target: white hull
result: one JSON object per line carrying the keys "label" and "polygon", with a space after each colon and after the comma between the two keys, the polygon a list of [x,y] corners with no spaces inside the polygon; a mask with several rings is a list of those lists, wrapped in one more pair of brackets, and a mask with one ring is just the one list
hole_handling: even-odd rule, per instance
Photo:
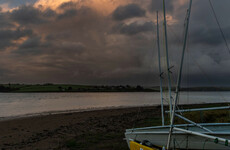
{"label": "white hull", "polygon": [[[224,150],[228,149],[230,150],[230,145],[225,147],[224,143],[219,142],[218,144],[214,143],[214,140],[210,140],[206,138],[177,131],[173,132],[171,148],[184,149],[195,149],[216,150]],[[127,129],[125,135],[128,145],[130,140],[135,140],[140,141],[147,140],[151,142],[152,144],[160,146],[166,146],[170,127],[168,126],[160,126],[156,127],[147,127],[145,128]],[[177,127],[185,129],[189,129],[190,131],[194,131],[206,134],[223,138],[228,139],[230,140],[230,123],[209,123],[205,124],[199,124],[213,131],[213,133],[209,133],[201,129],[196,126],[190,124],[178,125],[174,125]]]}

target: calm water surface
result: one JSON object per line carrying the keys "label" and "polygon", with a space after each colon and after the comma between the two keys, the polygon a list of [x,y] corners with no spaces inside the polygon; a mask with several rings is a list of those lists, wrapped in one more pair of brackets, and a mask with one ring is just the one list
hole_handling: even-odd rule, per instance
{"label": "calm water surface", "polygon": [[[141,92],[137,93],[132,93],[126,92],[128,93],[0,93],[0,117],[6,117],[38,113],[57,111],[75,110],[86,109],[95,109],[109,107],[116,107],[137,106],[156,105],[160,104],[160,93]],[[180,103],[183,104],[205,103],[226,102],[230,102],[230,92],[191,92],[189,93],[185,92],[181,94],[180,99]]]}

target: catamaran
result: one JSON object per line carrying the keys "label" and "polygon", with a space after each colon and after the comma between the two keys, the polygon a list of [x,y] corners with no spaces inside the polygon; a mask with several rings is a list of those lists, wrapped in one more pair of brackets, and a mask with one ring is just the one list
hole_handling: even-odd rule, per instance
{"label": "catamaran", "polygon": [[[187,112],[202,111],[215,110],[226,109],[230,109],[230,106],[218,107],[207,108],[185,109],[181,110],[177,108],[178,103],[181,80],[182,71],[183,67],[184,55],[187,44],[188,31],[189,27],[190,16],[192,4],[192,0],[189,1],[189,6],[187,12],[185,25],[185,29],[183,47],[178,76],[175,94],[175,98],[172,97],[171,90],[170,67],[169,63],[168,54],[167,29],[167,24],[165,6],[165,0],[163,0],[164,29],[165,47],[167,73],[168,83],[169,107],[169,111],[164,111],[163,103],[162,84],[162,74],[160,60],[160,49],[159,34],[158,11],[157,14],[157,36],[158,52],[159,64],[160,82],[161,102],[161,106],[162,126],[139,128],[127,129],[125,133],[126,140],[131,150],[139,150],[176,149],[193,149],[216,150],[221,150],[230,149],[230,123],[202,123],[198,124],[181,115],[180,113]],[[189,123],[187,124],[174,124],[175,116]],[[169,113],[170,123],[169,125],[165,125],[164,118],[164,112]]]}

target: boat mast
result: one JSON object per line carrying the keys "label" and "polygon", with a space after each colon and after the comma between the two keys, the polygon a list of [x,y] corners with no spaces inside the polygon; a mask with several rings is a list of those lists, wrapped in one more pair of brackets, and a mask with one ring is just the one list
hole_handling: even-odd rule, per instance
{"label": "boat mast", "polygon": [[158,15],[158,11],[156,12],[157,14],[157,38],[158,52],[159,70],[160,84],[161,101],[161,106],[162,120],[162,126],[164,126],[164,109],[163,98],[162,83],[162,75],[163,73],[161,69],[161,63],[160,52],[160,48],[159,33],[159,28]]}
{"label": "boat mast", "polygon": [[165,0],[163,0],[163,6],[164,22],[164,29],[165,43],[166,59],[167,65],[167,69],[168,83],[169,99],[169,103],[170,107],[169,105],[170,113],[170,121],[172,117],[172,104],[171,89],[171,84],[170,69],[169,61],[168,52],[168,48],[167,33],[167,24],[166,17],[165,4]]}
{"label": "boat mast", "polygon": [[176,91],[176,95],[173,107],[173,111],[172,116],[170,123],[171,123],[170,126],[170,130],[168,139],[167,148],[168,149],[170,148],[171,138],[173,130],[173,126],[175,117],[176,108],[178,100],[180,87],[181,82],[181,78],[183,66],[184,59],[184,55],[187,44],[188,31],[189,25],[190,16],[191,12],[192,0],[190,0],[189,7],[187,11],[186,24],[185,28],[184,41],[182,53],[180,65],[180,67],[177,80]]}

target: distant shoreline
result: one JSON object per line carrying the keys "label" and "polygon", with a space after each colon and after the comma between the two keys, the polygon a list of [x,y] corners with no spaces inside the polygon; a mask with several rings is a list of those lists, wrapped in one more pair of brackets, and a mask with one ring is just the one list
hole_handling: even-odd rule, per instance
{"label": "distant shoreline", "polygon": [[[57,84],[47,83],[45,84],[0,84],[0,92],[5,93],[39,93],[56,92],[60,93],[67,92],[159,92],[159,87],[156,86],[152,87],[148,87],[137,85],[136,86],[124,85],[109,86],[107,85],[81,85],[61,84]],[[218,91],[230,91],[230,87],[192,87],[188,88],[181,88],[181,91],[195,91],[199,92]],[[163,88],[164,91],[168,90],[166,89],[168,88]],[[172,88],[173,92],[176,88]]]}

